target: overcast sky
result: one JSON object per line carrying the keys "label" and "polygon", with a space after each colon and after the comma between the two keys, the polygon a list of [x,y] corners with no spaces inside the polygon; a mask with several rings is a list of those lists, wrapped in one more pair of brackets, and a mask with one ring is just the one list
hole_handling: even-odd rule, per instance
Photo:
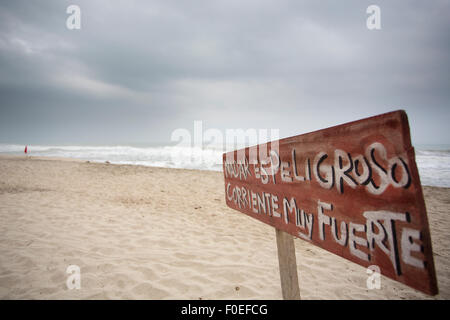
{"label": "overcast sky", "polygon": [[[0,142],[31,144],[118,144],[168,142],[173,130],[180,128],[193,129],[193,120],[202,120],[204,128],[278,128],[282,138],[398,109],[405,109],[408,114],[414,143],[450,143],[450,1],[349,1],[293,1],[234,0],[120,1],[80,0],[0,1]],[[381,7],[381,30],[368,30],[366,26],[366,9],[371,3]],[[69,30],[66,26],[66,9],[71,3],[81,7],[81,30]]]}

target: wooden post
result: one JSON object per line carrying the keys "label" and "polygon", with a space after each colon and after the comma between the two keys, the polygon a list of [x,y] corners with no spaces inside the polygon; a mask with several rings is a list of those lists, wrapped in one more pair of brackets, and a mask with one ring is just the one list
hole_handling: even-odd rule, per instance
{"label": "wooden post", "polygon": [[279,264],[282,293],[283,299],[288,300],[300,300],[300,293],[297,270],[297,266],[296,261],[294,240],[293,236],[279,229],[276,229],[276,233],[278,253]]}

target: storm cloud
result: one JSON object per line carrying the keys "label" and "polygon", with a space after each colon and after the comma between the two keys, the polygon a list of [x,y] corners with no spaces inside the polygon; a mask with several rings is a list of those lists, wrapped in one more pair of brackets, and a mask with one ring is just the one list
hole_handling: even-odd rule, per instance
{"label": "storm cloud", "polygon": [[[450,120],[450,1],[284,1],[247,0],[243,1],[136,1],[53,1],[38,1],[1,1],[0,9],[0,143],[74,143],[95,144],[152,143],[169,141],[172,131],[178,128],[193,129],[193,120],[203,120],[205,128],[279,128],[282,138],[397,109],[405,109],[409,116],[414,143],[450,143],[448,124]],[[366,7],[376,3],[381,9],[381,30],[368,30],[366,26]],[[69,30],[66,26],[66,7],[76,3],[81,9],[81,30]]]}

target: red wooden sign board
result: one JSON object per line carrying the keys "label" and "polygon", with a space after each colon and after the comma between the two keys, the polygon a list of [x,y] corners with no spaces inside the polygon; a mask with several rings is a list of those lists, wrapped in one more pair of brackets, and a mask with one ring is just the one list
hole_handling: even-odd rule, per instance
{"label": "red wooden sign board", "polygon": [[227,205],[263,222],[363,266],[377,265],[384,275],[431,295],[438,293],[429,228],[423,195],[415,159],[414,149],[411,144],[407,115],[403,110],[377,116],[305,134],[230,152],[223,155],[223,168],[225,180],[225,193]]}

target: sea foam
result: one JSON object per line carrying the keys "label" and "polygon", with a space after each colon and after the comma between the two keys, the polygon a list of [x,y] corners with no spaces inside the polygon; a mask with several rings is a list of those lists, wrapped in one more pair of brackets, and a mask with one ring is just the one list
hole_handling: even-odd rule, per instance
{"label": "sea foam", "polygon": [[[222,171],[222,153],[233,149],[214,146],[208,146],[203,148],[197,147],[169,146],[138,147],[132,146],[80,146],[72,145],[66,146],[28,145],[28,153],[33,156],[56,157],[62,157],[86,160],[94,162],[102,162],[109,161],[109,163],[139,165],[161,167],[219,171]],[[416,148],[416,160],[422,185],[446,187],[450,187],[450,149],[441,148],[438,150],[432,150],[428,147],[427,149]],[[0,144],[0,154],[23,155],[25,145],[11,144]]]}

